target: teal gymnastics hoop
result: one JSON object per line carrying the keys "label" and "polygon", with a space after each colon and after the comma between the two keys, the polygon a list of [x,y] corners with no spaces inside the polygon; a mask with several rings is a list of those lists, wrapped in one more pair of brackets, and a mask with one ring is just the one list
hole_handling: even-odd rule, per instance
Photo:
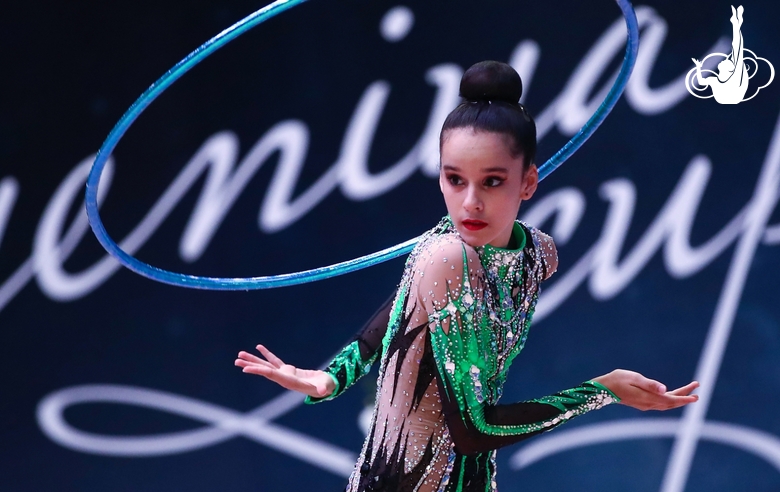
{"label": "teal gymnastics hoop", "polygon": [[[320,268],[281,275],[241,278],[224,278],[187,275],[166,270],[144,263],[121,249],[108,234],[99,214],[97,200],[99,181],[109,157],[122,137],[143,111],[160,95],[177,80],[199,63],[223,46],[251,29],[271,18],[306,1],[302,0],[279,0],[253,13],[212,38],[184,58],[155,82],[137,99],[116,124],[100,148],[87,179],[85,203],[90,226],[101,245],[124,266],[141,275],[163,283],[185,287],[209,290],[245,290],[268,289],[317,281],[363,269],[406,254],[412,250],[419,238],[414,238],[389,248],[362,257]],[[539,168],[539,180],[544,179],[575,153],[600,125],[613,108],[625,88],[636,60],[639,42],[639,31],[636,16],[629,0],[616,0],[623,14],[627,29],[627,45],[621,69],[607,96],[594,113],[573,138]]]}

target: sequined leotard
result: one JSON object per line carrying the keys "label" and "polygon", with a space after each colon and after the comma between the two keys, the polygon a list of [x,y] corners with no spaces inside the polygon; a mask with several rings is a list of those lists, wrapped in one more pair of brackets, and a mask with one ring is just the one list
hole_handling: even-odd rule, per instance
{"label": "sequined leotard", "polygon": [[424,235],[409,257],[396,294],[325,370],[336,380],[336,390],[325,399],[308,398],[308,403],[335,398],[369,371],[371,364],[381,355],[377,394],[370,430],[346,491],[495,491],[495,449],[553,428],[575,416],[619,400],[604,386],[590,380],[578,387],[535,400],[507,405],[497,405],[510,365],[525,344],[541,284],[557,267],[557,253],[550,237],[519,222],[515,223],[510,250],[487,246],[474,248],[464,243],[456,231],[448,216]]}

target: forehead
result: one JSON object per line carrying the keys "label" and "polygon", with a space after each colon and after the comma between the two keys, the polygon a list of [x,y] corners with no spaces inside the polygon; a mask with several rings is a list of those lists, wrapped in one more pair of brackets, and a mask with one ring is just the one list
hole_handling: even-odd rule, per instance
{"label": "forehead", "polygon": [[479,131],[467,127],[448,130],[443,136],[441,148],[441,161],[442,167],[453,166],[465,171],[472,170],[478,170],[484,167],[504,166],[509,170],[516,168],[522,171],[523,159],[522,154],[513,158],[510,152],[509,137],[499,133]]}

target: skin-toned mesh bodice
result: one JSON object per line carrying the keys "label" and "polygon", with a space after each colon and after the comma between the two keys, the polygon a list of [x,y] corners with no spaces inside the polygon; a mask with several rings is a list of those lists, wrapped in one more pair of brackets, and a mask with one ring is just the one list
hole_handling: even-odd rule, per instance
{"label": "skin-toned mesh bodice", "polygon": [[[557,255],[550,237],[517,222],[513,233],[512,250],[488,246],[474,248],[464,243],[446,216],[438,226],[426,233],[410,255],[392,305],[387,303],[327,369],[337,383],[332,399],[356,381],[382,353],[375,407],[369,432],[347,491],[381,490],[421,492],[495,490],[495,449],[558,426],[569,419],[617,400],[609,390],[593,382],[540,399],[507,405],[498,405],[509,366],[526,341],[541,282],[557,268]],[[376,329],[387,319],[386,328],[380,346]]]}

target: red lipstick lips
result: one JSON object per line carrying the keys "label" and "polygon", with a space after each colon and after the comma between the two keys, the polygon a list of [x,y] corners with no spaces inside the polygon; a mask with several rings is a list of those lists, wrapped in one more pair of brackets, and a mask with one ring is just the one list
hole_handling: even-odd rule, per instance
{"label": "red lipstick lips", "polygon": [[463,226],[468,230],[472,231],[476,231],[482,229],[488,225],[486,222],[478,220],[472,219],[467,219],[462,221]]}

